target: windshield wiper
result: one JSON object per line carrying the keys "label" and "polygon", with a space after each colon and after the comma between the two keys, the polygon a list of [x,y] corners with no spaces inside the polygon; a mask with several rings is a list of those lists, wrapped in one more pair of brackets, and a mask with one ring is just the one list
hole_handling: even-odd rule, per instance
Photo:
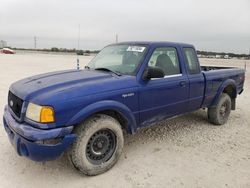
{"label": "windshield wiper", "polygon": [[115,74],[118,76],[120,76],[122,75],[118,72],[111,70],[107,68],[103,68],[105,67],[101,68],[95,68],[95,70],[105,71],[114,73]]}

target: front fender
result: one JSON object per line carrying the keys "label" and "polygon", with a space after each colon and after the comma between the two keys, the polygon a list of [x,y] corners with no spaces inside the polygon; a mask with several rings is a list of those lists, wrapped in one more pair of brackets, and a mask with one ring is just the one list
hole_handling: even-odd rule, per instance
{"label": "front fender", "polygon": [[113,110],[118,112],[127,120],[128,126],[128,130],[130,133],[134,133],[136,130],[136,123],[135,118],[133,114],[129,108],[123,104],[116,101],[108,100],[104,100],[106,101],[101,101],[94,103],[91,104],[87,106],[82,109],[70,119],[67,123],[67,125],[71,125],[80,123],[93,114],[97,113],[101,111],[109,110]]}
{"label": "front fender", "polygon": [[[226,87],[230,85],[233,86],[234,90],[236,90],[236,84],[236,83],[233,79],[229,79],[225,81],[221,84],[221,85],[217,91],[217,93],[214,98],[210,106],[210,107],[214,107],[218,104],[219,100],[219,98],[221,94]],[[235,93],[235,96],[234,96],[236,99],[237,92],[237,90]]]}

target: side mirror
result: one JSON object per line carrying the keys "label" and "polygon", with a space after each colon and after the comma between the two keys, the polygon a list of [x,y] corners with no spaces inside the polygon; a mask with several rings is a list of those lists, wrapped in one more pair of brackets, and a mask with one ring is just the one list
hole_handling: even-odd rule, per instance
{"label": "side mirror", "polygon": [[165,75],[162,69],[155,67],[149,67],[151,66],[147,67],[143,74],[142,79],[144,80],[148,80],[154,78],[163,78]]}

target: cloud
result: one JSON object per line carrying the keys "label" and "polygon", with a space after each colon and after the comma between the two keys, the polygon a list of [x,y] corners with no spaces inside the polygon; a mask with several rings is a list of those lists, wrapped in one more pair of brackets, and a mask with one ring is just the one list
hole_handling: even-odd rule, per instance
{"label": "cloud", "polygon": [[228,51],[243,53],[248,53],[250,46],[250,2],[247,0],[222,0],[218,1],[214,0],[177,0],[173,1],[165,0],[118,0],[114,1],[108,0],[75,0],[71,1],[65,0],[56,1],[42,0],[1,0],[0,13],[0,38],[7,40],[10,45],[20,47],[33,47],[33,40],[34,36],[38,37],[37,45],[41,48],[48,48],[54,46],[72,48],[76,48],[77,35],[78,31],[78,24],[81,24],[81,40],[80,47],[86,49],[99,49],[106,45],[115,41],[115,34],[118,33],[120,41],[135,40],[147,40],[188,42],[193,44],[199,49],[205,50]]}

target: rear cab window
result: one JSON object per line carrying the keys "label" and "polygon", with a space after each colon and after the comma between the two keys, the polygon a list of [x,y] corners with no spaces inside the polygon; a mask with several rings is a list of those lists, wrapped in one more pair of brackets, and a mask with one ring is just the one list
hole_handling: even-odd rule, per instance
{"label": "rear cab window", "polygon": [[183,48],[186,61],[188,73],[191,74],[198,74],[200,73],[200,69],[199,62],[197,57],[196,52],[193,48],[187,47],[189,48]]}

